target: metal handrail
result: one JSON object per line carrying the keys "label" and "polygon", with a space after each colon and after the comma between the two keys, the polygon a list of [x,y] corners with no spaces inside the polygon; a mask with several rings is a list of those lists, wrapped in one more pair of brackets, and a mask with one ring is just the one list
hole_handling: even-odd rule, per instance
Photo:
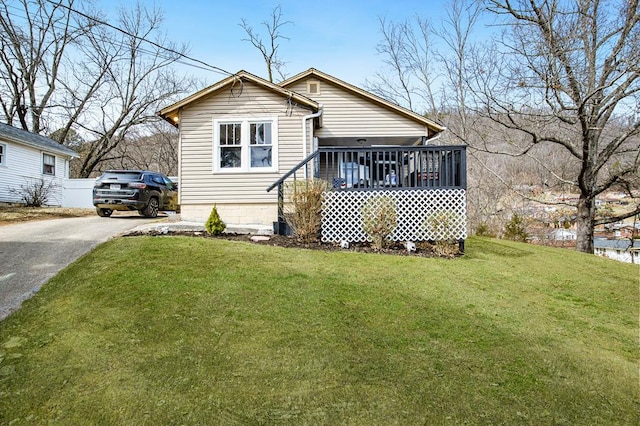
{"label": "metal handrail", "polygon": [[273,184],[266,189],[267,192],[269,192],[277,186],[281,185],[288,178],[308,163],[316,157],[318,156],[320,151],[318,150],[313,153],[293,167],[290,171],[285,174]]}

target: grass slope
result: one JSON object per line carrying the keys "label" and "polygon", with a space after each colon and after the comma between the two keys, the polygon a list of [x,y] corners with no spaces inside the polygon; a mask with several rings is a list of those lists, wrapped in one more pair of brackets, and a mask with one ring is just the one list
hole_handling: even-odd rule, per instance
{"label": "grass slope", "polygon": [[448,260],[286,249],[237,242],[180,237],[142,237],[111,240],[60,273],[17,313],[0,324],[0,423],[125,424],[635,424],[639,422],[638,355],[638,267],[562,250],[484,239],[469,239],[465,258]]}

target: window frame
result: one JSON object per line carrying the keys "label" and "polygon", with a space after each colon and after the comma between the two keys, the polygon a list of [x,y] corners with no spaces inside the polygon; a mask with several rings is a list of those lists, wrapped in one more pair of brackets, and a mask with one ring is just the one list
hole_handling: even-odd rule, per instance
{"label": "window frame", "polygon": [[318,80],[307,80],[307,94],[312,96],[315,95],[320,95],[321,93],[320,81]]}
{"label": "window frame", "polygon": [[[45,175],[51,176],[55,176],[56,174],[56,162],[57,160],[55,155],[44,152],[42,154],[42,173]],[[47,157],[49,157],[53,159],[53,164],[47,164],[46,161]],[[47,166],[51,167],[51,172],[47,171]]]}
{"label": "window frame", "polygon": [[7,159],[7,144],[3,143],[0,143],[0,166],[6,166],[7,162],[6,157]]}
{"label": "window frame", "polygon": [[[273,173],[278,171],[278,116],[266,116],[264,117],[229,117],[213,119],[213,138],[212,169],[214,173],[238,173],[242,174],[251,173]],[[240,124],[240,141],[239,145],[232,144],[224,145],[220,144],[221,125]],[[240,147],[240,167],[221,167],[221,147]],[[271,146],[271,165],[263,167],[252,166],[251,153],[252,155],[252,148],[264,147]],[[271,128],[270,135],[270,144],[260,143],[252,143],[252,134],[251,136],[252,125],[259,125],[262,124],[269,124]],[[265,139],[269,139],[265,135]]]}

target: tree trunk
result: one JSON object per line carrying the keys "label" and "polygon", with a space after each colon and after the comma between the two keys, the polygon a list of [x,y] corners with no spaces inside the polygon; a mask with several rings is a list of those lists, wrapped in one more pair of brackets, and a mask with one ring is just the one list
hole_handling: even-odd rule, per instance
{"label": "tree trunk", "polygon": [[593,242],[594,234],[595,204],[594,199],[582,194],[581,194],[578,202],[577,211],[577,242],[576,251],[593,254],[594,252],[594,247]]}

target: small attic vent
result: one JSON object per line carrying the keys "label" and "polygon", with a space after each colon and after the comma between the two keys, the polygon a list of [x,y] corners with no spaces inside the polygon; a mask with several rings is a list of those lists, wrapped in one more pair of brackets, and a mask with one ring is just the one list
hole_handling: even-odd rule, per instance
{"label": "small attic vent", "polygon": [[307,84],[307,90],[308,94],[316,94],[316,95],[320,93],[320,83],[317,81],[309,81]]}

